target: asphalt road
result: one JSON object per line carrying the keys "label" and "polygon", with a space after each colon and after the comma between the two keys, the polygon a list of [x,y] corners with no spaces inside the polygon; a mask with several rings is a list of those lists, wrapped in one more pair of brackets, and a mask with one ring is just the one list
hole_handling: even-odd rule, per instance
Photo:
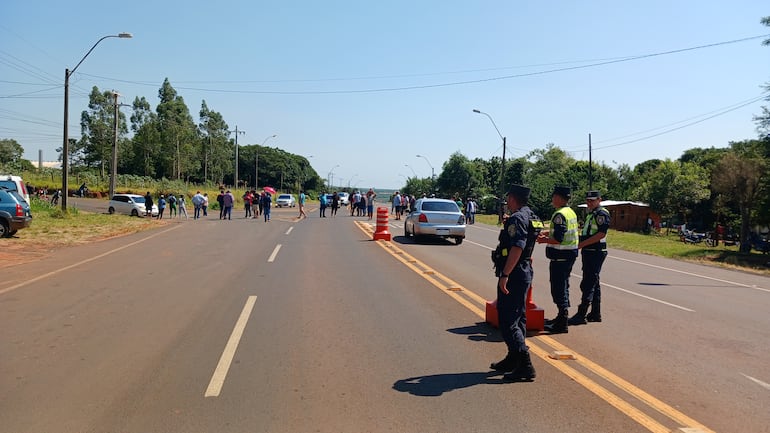
{"label": "asphalt road", "polygon": [[[495,297],[489,252],[498,236],[493,226],[470,225],[466,242],[459,246],[440,241],[417,244],[403,237],[399,221],[392,221],[393,242],[372,242],[366,219],[348,217],[295,219],[297,209],[275,210],[271,222],[243,219],[241,210],[232,221],[209,219],[176,221],[159,229],[70,249],[40,262],[5,268],[0,294],[0,432],[502,432],[666,432],[671,431],[770,432],[770,362],[770,282],[767,278],[612,250],[604,268],[604,323],[570,328],[570,334],[529,338],[538,375],[534,383],[506,384],[486,367],[506,352],[497,331],[482,322],[483,300]],[[534,298],[550,318],[554,311],[548,292],[547,263],[538,247]],[[553,360],[547,355],[556,350],[572,353],[577,359]],[[575,306],[579,298],[579,261],[572,282]]]}

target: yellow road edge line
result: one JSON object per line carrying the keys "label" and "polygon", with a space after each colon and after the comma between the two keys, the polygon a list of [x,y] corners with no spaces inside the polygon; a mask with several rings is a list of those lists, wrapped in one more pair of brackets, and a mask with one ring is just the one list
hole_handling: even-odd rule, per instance
{"label": "yellow road edge line", "polygon": [[[460,295],[455,292],[447,291],[445,286],[435,278],[433,276],[423,273],[421,269],[409,262],[409,258],[416,260],[407,254],[396,255],[391,252],[396,247],[386,242],[375,241],[377,245],[382,248],[403,264],[441,290],[471,311],[483,318],[485,316],[485,312]],[[356,222],[360,229],[363,223]]]}
{"label": "yellow road edge line", "polygon": [[[467,296],[475,300],[485,306],[487,300],[474,292],[466,289],[465,287],[441,273],[436,271],[398,247],[389,244],[388,248],[393,248],[398,250],[400,255],[403,254],[404,258],[410,263],[416,263],[421,265],[425,268],[435,273],[434,276],[439,279],[444,281],[448,287],[456,287],[462,289]],[[367,223],[361,223],[365,225]]]}
{"label": "yellow road edge line", "polygon": [[587,389],[647,429],[654,433],[669,433],[673,431],[610,391],[595,382],[571,367],[566,362],[551,359],[548,355],[548,351],[529,341],[530,351],[553,366],[555,368]]}
{"label": "yellow road edge line", "polygon": [[551,337],[543,335],[536,338],[557,350],[570,350],[577,358],[577,362],[606,380],[628,393],[642,401],[652,408],[676,422],[688,427],[701,429],[704,433],[714,433],[714,431],[701,424],[686,415],[634,385],[587,358],[579,354]]}
{"label": "yellow road edge line", "polygon": [[[544,334],[534,339],[529,337],[528,342],[531,350],[539,357],[641,425],[654,433],[670,433],[672,430],[652,418],[621,398],[563,362],[549,358],[549,351],[535,342],[539,341],[556,349],[578,353]],[[648,406],[665,415],[674,421],[688,427],[696,427],[702,429],[706,433],[714,432],[670,406],[584,357],[578,356],[578,361],[585,367],[629,394],[637,398]],[[435,278],[426,274],[420,269],[409,261],[411,259],[427,268],[423,263],[406,253],[400,254],[394,254],[393,250],[402,250],[391,243],[378,241],[378,245],[416,273],[459,302],[482,319],[486,320],[486,313],[455,292],[447,289],[451,287],[460,287],[466,295],[470,296],[484,304],[486,300],[480,296],[439,273],[441,279],[452,283],[448,286],[443,285]],[[365,223],[356,222],[359,228],[366,233]]]}

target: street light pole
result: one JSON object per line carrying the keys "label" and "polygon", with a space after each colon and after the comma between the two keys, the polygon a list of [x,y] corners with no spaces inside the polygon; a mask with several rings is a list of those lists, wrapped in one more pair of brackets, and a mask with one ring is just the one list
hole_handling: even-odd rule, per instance
{"label": "street light pole", "polygon": [[348,183],[347,187],[349,191],[350,189],[350,188],[352,180],[359,176],[359,174],[355,174],[348,180]]}
{"label": "street light pole", "polygon": [[102,40],[109,38],[132,38],[132,33],[120,33],[116,35],[108,35],[101,38],[96,42],[76,65],[72,70],[65,68],[64,99],[63,139],[62,154],[62,210],[66,211],[67,207],[68,189],[69,152],[68,133],[68,110],[69,88],[69,78],[86,58]]}
{"label": "street light pole", "polygon": [[[259,148],[257,148],[255,152],[255,191],[258,187],[258,154]],[[266,137],[261,144],[262,148],[269,139],[277,137],[277,134],[273,134],[273,135]]]}
{"label": "street light pole", "polygon": [[419,158],[424,158],[430,167],[431,169],[431,177],[432,181],[435,181],[435,173],[434,168],[426,156],[420,155],[419,154],[415,156]]}
{"label": "street light pole", "polygon": [[498,134],[502,140],[503,144],[503,150],[501,164],[501,172],[500,176],[501,188],[500,202],[498,203],[499,209],[499,219],[498,223],[502,223],[503,217],[503,209],[504,197],[506,192],[504,176],[505,168],[506,141],[506,137],[501,134],[492,117],[488,114],[477,109],[473,109],[474,113],[486,115],[492,123]]}
{"label": "street light pole", "polygon": [[328,174],[327,179],[328,184],[327,185],[328,188],[331,188],[332,178],[334,169],[340,166],[339,164],[338,164],[333,167],[332,168]]}

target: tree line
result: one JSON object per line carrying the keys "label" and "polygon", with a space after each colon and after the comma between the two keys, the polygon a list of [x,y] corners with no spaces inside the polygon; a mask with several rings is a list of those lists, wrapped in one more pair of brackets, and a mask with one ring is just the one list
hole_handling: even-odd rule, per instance
{"label": "tree line", "polygon": [[717,222],[747,235],[753,225],[770,225],[770,135],[764,138],[730,143],[728,148],[695,148],[685,151],[681,157],[675,160],[650,159],[633,167],[623,164],[615,168],[601,162],[597,163],[575,159],[554,144],[506,162],[503,179],[501,183],[501,158],[471,160],[458,151],[444,163],[438,178],[409,178],[402,189],[407,195],[435,194],[440,197],[474,198],[488,210],[495,212],[507,186],[515,183],[529,186],[532,191],[530,205],[539,216],[551,215],[551,193],[555,185],[570,186],[573,192],[572,206],[579,205],[588,190],[600,190],[604,200],[628,200],[646,203],[668,223],[684,223],[705,230],[713,228]]}
{"label": "tree line", "polygon": [[[97,171],[103,179],[109,172],[113,144],[116,134],[115,117],[117,113],[118,174],[133,175],[161,179],[181,180],[194,183],[211,183],[223,185],[235,185],[235,133],[223,118],[222,114],[209,108],[204,99],[201,104],[196,124],[186,103],[166,77],[158,92],[159,102],[154,111],[145,97],[136,97],[131,105],[131,113],[129,119],[121,110],[112,91],[101,91],[95,86],[90,93],[88,109],[81,113],[81,139],[70,139],[69,160],[73,171]],[[280,149],[251,144],[244,145],[238,144],[238,187],[272,185],[278,187],[283,185],[292,190],[304,189],[313,190],[320,187],[322,180],[305,157],[289,153]],[[58,151],[61,159],[61,147]]]}

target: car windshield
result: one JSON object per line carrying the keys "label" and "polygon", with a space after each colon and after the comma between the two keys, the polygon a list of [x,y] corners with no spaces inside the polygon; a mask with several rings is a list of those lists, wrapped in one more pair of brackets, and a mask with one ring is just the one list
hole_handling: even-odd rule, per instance
{"label": "car windshield", "polygon": [[291,196],[289,195],[285,195],[286,194],[282,195],[279,195],[278,199],[280,200],[283,199],[287,200],[291,199]]}
{"label": "car windshield", "polygon": [[142,196],[138,196],[140,197],[130,197],[131,200],[135,203],[144,204],[145,202],[145,198]]}
{"label": "car windshield", "polygon": [[459,209],[456,203],[448,202],[424,202],[421,207],[422,211],[429,211],[452,212],[459,212]]}

